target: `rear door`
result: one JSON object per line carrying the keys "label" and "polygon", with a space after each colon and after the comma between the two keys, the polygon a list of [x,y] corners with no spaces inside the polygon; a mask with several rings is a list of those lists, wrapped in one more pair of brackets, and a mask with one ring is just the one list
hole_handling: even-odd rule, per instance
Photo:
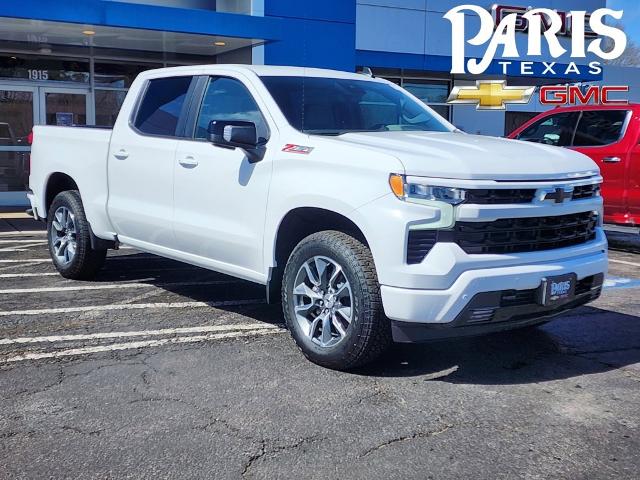
{"label": "rear door", "polygon": [[116,231],[122,239],[143,242],[148,245],[173,248],[175,244],[172,226],[174,160],[179,137],[183,131],[188,97],[194,76],[176,76],[150,79],[143,88],[141,96],[131,118],[119,117],[113,131],[108,162],[109,195],[108,212]]}
{"label": "rear door", "polygon": [[627,171],[629,164],[631,147],[625,138],[624,134],[631,118],[631,112],[625,109],[611,110],[586,110],[581,112],[574,138],[572,148],[592,158],[599,165],[604,180],[602,191],[605,207],[605,221],[609,222],[622,223],[625,216],[628,212],[628,201],[626,192],[627,182]]}

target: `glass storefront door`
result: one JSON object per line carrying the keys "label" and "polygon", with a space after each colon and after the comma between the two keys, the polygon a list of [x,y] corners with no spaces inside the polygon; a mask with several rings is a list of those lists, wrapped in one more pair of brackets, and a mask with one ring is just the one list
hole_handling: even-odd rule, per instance
{"label": "glass storefront door", "polygon": [[66,126],[79,125],[87,125],[87,114],[89,110],[89,104],[88,93],[82,90],[42,87],[40,87],[40,96],[41,114],[40,123],[46,125]]}
{"label": "glass storefront door", "polygon": [[88,89],[84,89],[38,86],[25,86],[6,84],[0,84],[0,205],[22,205],[27,203],[25,192],[28,182],[28,156],[30,152],[28,137],[34,125],[55,125],[64,126],[93,124],[94,117]]}
{"label": "glass storefront door", "polygon": [[5,196],[5,203],[10,198],[16,197],[15,192],[25,191],[25,185],[28,181],[26,161],[30,148],[28,141],[28,136],[34,124],[34,120],[38,118],[37,88],[27,87],[0,87],[0,203]]}

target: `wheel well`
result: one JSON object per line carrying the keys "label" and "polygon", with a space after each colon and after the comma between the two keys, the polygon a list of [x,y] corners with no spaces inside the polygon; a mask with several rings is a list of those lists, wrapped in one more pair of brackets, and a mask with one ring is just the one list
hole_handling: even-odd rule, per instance
{"label": "wheel well", "polygon": [[77,184],[75,182],[71,177],[64,173],[56,172],[51,175],[47,183],[46,189],[45,206],[46,210],[44,214],[48,214],[49,209],[54,198],[61,192],[71,190],[78,190]]}
{"label": "wheel well", "polygon": [[267,290],[267,294],[269,303],[274,303],[279,300],[283,273],[288,258],[295,247],[302,239],[316,232],[327,230],[334,230],[346,233],[358,239],[368,246],[365,236],[356,224],[345,216],[329,210],[311,207],[301,207],[288,212],[281,222],[277,232],[275,250],[276,267],[272,269],[271,275]]}

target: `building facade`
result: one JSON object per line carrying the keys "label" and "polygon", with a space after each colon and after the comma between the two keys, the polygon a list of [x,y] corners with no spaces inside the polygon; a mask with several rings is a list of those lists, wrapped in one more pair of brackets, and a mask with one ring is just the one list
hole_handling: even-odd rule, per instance
{"label": "building facade", "polygon": [[[25,202],[26,163],[29,150],[28,136],[33,125],[112,125],[128,88],[139,71],[166,66],[208,63],[245,63],[321,67],[352,71],[369,66],[374,73],[402,85],[463,130],[473,133],[503,135],[542,109],[536,104],[519,106],[502,113],[482,113],[469,106],[447,106],[446,99],[453,85],[474,83],[470,76],[451,76],[451,30],[449,21],[442,17],[446,11],[464,2],[492,9],[492,1],[415,0],[85,0],[22,0],[0,3],[0,206]],[[543,77],[539,74],[522,75],[517,61],[506,76],[510,84],[537,85],[545,83],[598,81],[600,77],[584,73]],[[597,9],[605,6],[606,0],[534,0],[535,5],[564,11]],[[496,60],[487,73],[492,78],[504,76]],[[532,0],[514,0],[506,3],[530,6]],[[468,51],[469,57],[482,56],[483,48]],[[478,28],[472,15],[467,19],[468,29]],[[526,52],[526,35],[520,35],[519,44]],[[540,72],[538,61],[533,71]]]}

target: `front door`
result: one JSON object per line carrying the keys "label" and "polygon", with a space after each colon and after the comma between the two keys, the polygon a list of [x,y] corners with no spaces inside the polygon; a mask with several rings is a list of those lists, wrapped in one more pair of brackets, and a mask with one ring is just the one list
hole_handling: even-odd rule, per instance
{"label": "front door", "polygon": [[269,128],[256,99],[240,80],[227,77],[212,77],[207,79],[202,102],[189,139],[180,140],[177,147],[174,168],[174,208],[173,221],[178,249],[198,257],[200,263],[222,271],[253,280],[263,280],[263,234],[268,193],[272,171],[268,145],[266,158],[257,163],[250,163],[245,153],[240,148],[232,149],[215,146],[206,140],[208,124],[213,120],[235,120],[250,121],[256,124],[258,136],[269,139]]}

